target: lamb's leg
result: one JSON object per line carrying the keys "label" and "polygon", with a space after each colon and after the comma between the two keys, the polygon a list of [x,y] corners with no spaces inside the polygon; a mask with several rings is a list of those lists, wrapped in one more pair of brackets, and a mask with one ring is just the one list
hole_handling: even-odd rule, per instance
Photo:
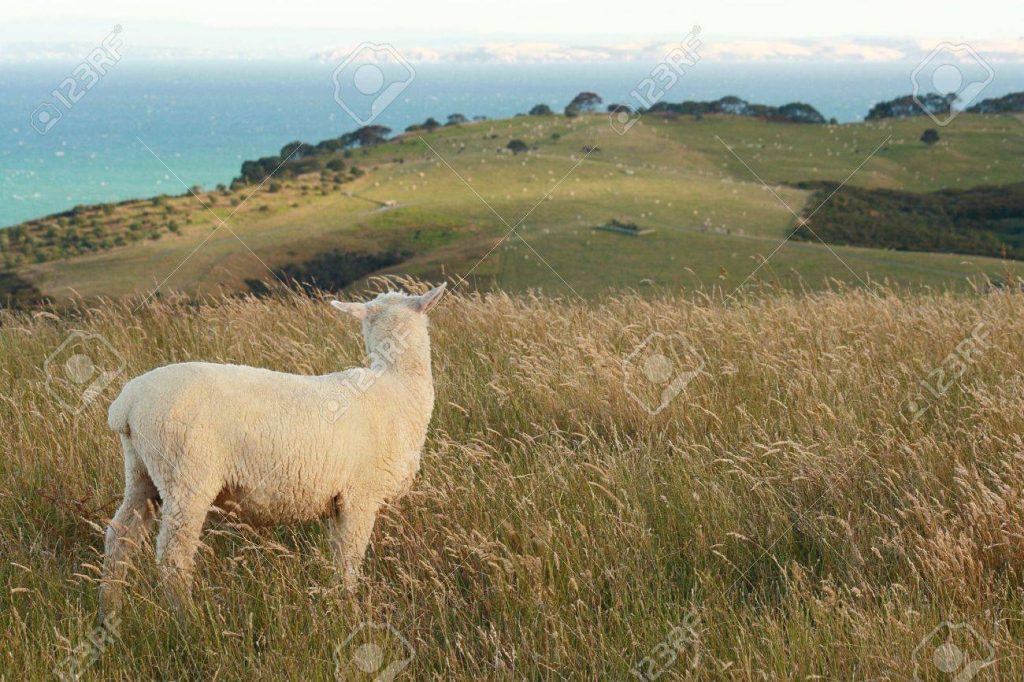
{"label": "lamb's leg", "polygon": [[190,592],[195,556],[200,540],[200,536],[211,500],[201,499],[191,496],[184,499],[169,499],[164,501],[160,529],[156,544],[156,559],[160,568],[163,587],[169,601],[180,616],[191,601]]}
{"label": "lamb's leg", "polygon": [[126,439],[123,444],[125,451],[126,486],[123,501],[106,529],[103,574],[99,592],[99,609],[98,620],[101,625],[106,617],[117,611],[121,606],[122,586],[127,570],[128,555],[144,538],[155,515],[155,506],[159,498],[157,490]]}
{"label": "lamb's leg", "polygon": [[343,573],[345,584],[349,589],[353,589],[358,581],[360,569],[373,529],[380,503],[375,501],[351,501],[339,500],[332,521],[332,539],[339,568]]}

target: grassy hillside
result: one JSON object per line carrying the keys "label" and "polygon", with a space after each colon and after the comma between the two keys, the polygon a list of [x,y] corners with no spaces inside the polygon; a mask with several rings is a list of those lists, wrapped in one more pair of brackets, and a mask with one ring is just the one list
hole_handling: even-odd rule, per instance
{"label": "grassy hillside", "polygon": [[[84,679],[333,679],[353,679],[350,636],[366,619],[390,624],[413,648],[405,679],[627,679],[647,656],[668,663],[667,679],[911,679],[937,680],[937,626],[964,623],[955,641],[968,660],[991,664],[989,679],[1024,677],[1024,538],[1024,444],[1024,294],[906,295],[877,288],[803,296],[610,298],[587,304],[543,297],[448,297],[435,312],[433,333],[438,400],[420,477],[411,494],[379,518],[363,585],[350,597],[336,580],[325,532],[319,525],[266,531],[219,526],[203,535],[196,609],[177,624],[160,596],[149,546],[129,575],[129,600],[117,636],[86,670]],[[2,590],[0,668],[10,680],[43,680],[84,642],[92,629],[102,527],[117,504],[122,484],[121,454],[105,424],[104,405],[128,378],[170,360],[205,359],[301,372],[328,372],[360,361],[358,325],[340,318],[322,301],[295,296],[284,299],[231,299],[200,307],[168,302],[109,304],[63,316],[0,313],[0,534]],[[83,347],[101,369],[124,367],[102,395],[73,417],[48,389],[43,365],[72,329],[102,335],[110,344]],[[700,371],[655,417],[630,396],[658,396],[624,369],[652,331],[684,335],[689,354],[671,354],[674,371]],[[927,404],[922,380],[933,383],[936,367],[947,390]]]}
{"label": "grassy hillside", "polygon": [[[785,124],[729,116],[673,117],[646,116],[625,135],[617,135],[604,115],[531,117],[468,124],[402,138],[336,158],[345,169],[269,181],[260,188],[251,185],[199,193],[212,214],[192,195],[81,209],[74,215],[42,220],[24,229],[34,240],[24,253],[6,249],[18,275],[59,300],[74,293],[117,295],[161,289],[208,293],[245,289],[247,279],[274,280],[270,272],[335,249],[366,255],[402,250],[410,259],[391,270],[433,277],[466,273],[527,213],[526,224],[472,271],[478,284],[512,290],[541,287],[549,291],[590,296],[610,287],[738,286],[793,228],[811,193],[794,187],[799,182],[848,180],[857,187],[920,191],[1020,181],[1024,151],[1024,128],[1014,116],[964,115],[943,130],[941,142],[930,147],[918,141],[925,122],[908,119],[838,126]],[[757,275],[760,280],[817,289],[829,278],[851,283],[883,280],[938,286],[961,285],[965,276],[982,273],[1000,277],[1005,266],[996,259],[835,247],[835,254],[817,242],[786,244]],[[592,229],[616,218],[656,232],[640,239]],[[112,242],[113,248],[40,264],[59,250],[82,249],[83,232],[88,239]],[[531,151],[516,156],[503,149],[512,138],[524,141]],[[762,177],[790,208],[786,208],[750,172]],[[173,149],[156,149],[156,153],[174,165]]]}

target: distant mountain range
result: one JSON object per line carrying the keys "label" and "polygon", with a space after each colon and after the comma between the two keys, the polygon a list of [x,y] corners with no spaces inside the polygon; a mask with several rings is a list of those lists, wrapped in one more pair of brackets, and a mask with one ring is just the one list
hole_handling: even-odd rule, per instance
{"label": "distant mountain range", "polygon": [[[409,61],[415,63],[562,63],[638,62],[657,63],[678,44],[662,40],[609,43],[574,43],[543,41],[511,41],[431,46],[396,40],[393,45]],[[700,49],[701,59],[713,62],[802,62],[813,61],[879,63],[922,60],[941,40],[851,39],[841,41],[799,39],[783,40],[729,39],[705,40]],[[242,59],[279,58],[312,59],[326,63],[340,63],[358,47],[358,42],[346,43],[315,49],[298,41],[229,48],[216,39],[219,31],[207,28],[203,33],[209,38],[196,44],[174,45],[151,43],[133,33],[130,48],[133,57],[144,59]],[[0,64],[47,60],[80,60],[96,43],[83,40],[68,41],[22,40],[0,40]],[[1024,40],[988,40],[971,42],[971,47],[992,64],[1005,63],[1024,64]]]}
{"label": "distant mountain range", "polygon": [[[931,52],[943,40],[894,40],[878,39],[820,40],[760,40],[716,39],[704,41],[700,48],[701,60],[731,62],[770,61],[900,62],[920,60]],[[659,62],[679,44],[660,41],[613,44],[593,44],[571,45],[548,42],[515,42],[432,48],[396,45],[408,61],[432,63],[629,62]],[[995,62],[1024,63],[1024,41],[975,41],[970,46],[988,61]],[[326,63],[341,62],[357,45],[346,45],[317,52],[315,58]]]}

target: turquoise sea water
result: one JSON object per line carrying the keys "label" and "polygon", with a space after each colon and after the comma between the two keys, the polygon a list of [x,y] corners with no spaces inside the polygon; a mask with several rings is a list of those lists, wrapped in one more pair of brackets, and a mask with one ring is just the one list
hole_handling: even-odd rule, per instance
{"label": "turquoise sea water", "polygon": [[[188,185],[212,186],[236,176],[242,160],[273,154],[291,140],[315,142],[358,127],[334,101],[333,66],[309,61],[280,62],[238,61],[202,62],[139,61],[124,57],[42,136],[32,127],[33,114],[42,102],[55,102],[51,92],[70,75],[75,64],[44,62],[0,65],[0,227],[83,204],[185,191],[183,186],[146,147],[150,148]],[[596,91],[608,102],[629,102],[628,93],[650,72],[651,64],[599,64],[539,65],[419,65],[412,83],[375,121],[398,131],[431,115],[443,122],[449,113],[503,117],[522,112],[541,102],[559,111],[580,90]],[[698,63],[669,91],[664,100],[713,99],[732,93],[753,102],[777,105],[803,100],[842,122],[861,120],[874,102],[909,93],[912,64],[750,64]],[[1002,65],[982,96],[993,97],[1024,89],[1024,65]]]}

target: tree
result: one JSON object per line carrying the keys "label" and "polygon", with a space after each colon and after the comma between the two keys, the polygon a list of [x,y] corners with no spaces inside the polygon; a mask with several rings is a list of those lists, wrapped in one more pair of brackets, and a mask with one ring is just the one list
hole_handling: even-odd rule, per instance
{"label": "tree", "polygon": [[285,159],[298,160],[310,156],[315,155],[317,151],[314,146],[298,141],[294,141],[283,146],[280,152],[280,156]]}
{"label": "tree", "polygon": [[[256,160],[250,160],[244,161],[241,167],[240,177],[235,179],[245,183],[260,183],[267,177],[275,172],[281,166],[283,159],[277,155],[270,157],[262,157]],[[234,180],[231,186],[235,186]]]}
{"label": "tree", "polygon": [[631,107],[627,105],[614,103],[616,104],[609,104],[607,108],[608,113],[612,114],[616,114],[620,112],[627,113],[625,114],[630,115],[634,112]]}
{"label": "tree", "polygon": [[548,116],[553,115],[554,112],[552,110],[547,104],[538,104],[533,107],[528,112],[530,116]]}
{"label": "tree", "polygon": [[769,120],[779,119],[796,123],[825,124],[826,120],[813,106],[799,102],[793,102],[780,107],[765,117]]}
{"label": "tree", "polygon": [[934,129],[930,128],[925,130],[920,138],[920,141],[930,146],[938,142],[940,138],[938,132]]}
{"label": "tree", "polygon": [[420,124],[414,124],[409,126],[404,130],[407,132],[415,132],[422,131],[431,132],[442,126],[437,120],[430,116],[427,120]]}
{"label": "tree", "polygon": [[574,117],[580,114],[594,111],[598,105],[602,103],[601,97],[595,93],[586,91],[580,93],[569,103],[564,112],[567,117]]}
{"label": "tree", "polygon": [[522,140],[516,139],[512,139],[505,147],[510,150],[515,154],[522,152],[528,151],[529,147]]}
{"label": "tree", "polygon": [[467,122],[468,120],[466,116],[460,113],[452,113],[447,118],[446,126],[455,126],[460,125]]}
{"label": "tree", "polygon": [[939,116],[949,115],[952,106],[958,99],[955,93],[944,95],[933,93],[928,93],[918,97],[907,95],[875,104],[868,113],[865,120],[878,120],[886,118],[902,118],[923,115],[927,113]]}
{"label": "tree", "polygon": [[968,108],[966,111],[973,113],[1007,113],[1024,111],[1024,92],[1014,92],[997,99],[986,99]]}
{"label": "tree", "polygon": [[318,143],[315,148],[318,153],[332,153],[343,149],[347,138],[344,135],[340,137],[324,140]]}
{"label": "tree", "polygon": [[350,147],[356,145],[363,147],[367,147],[382,143],[392,131],[391,129],[380,125],[372,125],[362,127],[353,132],[344,134],[344,147]]}

